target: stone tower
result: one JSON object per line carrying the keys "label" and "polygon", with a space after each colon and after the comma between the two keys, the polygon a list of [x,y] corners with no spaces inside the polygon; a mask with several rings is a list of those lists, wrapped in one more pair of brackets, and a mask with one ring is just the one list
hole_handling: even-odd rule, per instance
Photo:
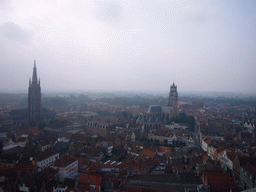
{"label": "stone tower", "polygon": [[29,121],[37,123],[41,121],[41,95],[40,78],[38,82],[37,78],[36,61],[34,61],[34,65],[32,79],[32,83],[30,78],[30,81],[29,79],[28,97],[28,109]]}
{"label": "stone tower", "polygon": [[169,96],[167,104],[168,106],[172,106],[173,108],[172,114],[173,116],[177,116],[178,114],[178,97],[177,88],[177,84],[176,86],[173,82],[173,85],[170,86],[170,89]]}

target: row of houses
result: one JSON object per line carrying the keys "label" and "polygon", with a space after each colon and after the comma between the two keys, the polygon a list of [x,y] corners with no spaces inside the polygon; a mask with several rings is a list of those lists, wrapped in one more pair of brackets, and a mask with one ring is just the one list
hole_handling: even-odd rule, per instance
{"label": "row of houses", "polygon": [[202,148],[212,160],[220,161],[222,169],[226,172],[230,173],[234,178],[236,182],[237,185],[243,189],[249,189],[255,187],[256,187],[256,157],[254,156],[249,155],[248,151],[244,150],[238,150],[234,148],[230,147],[225,147],[217,145],[217,144],[214,140],[209,137],[205,137],[202,139],[201,146]]}

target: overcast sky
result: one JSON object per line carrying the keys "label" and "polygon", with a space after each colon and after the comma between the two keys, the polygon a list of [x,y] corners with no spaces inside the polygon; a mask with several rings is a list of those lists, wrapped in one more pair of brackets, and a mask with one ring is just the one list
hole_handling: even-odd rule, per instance
{"label": "overcast sky", "polygon": [[27,92],[29,80],[32,74],[34,59],[36,59],[38,76],[41,80],[41,91],[86,90],[103,90],[164,91],[169,92],[169,87],[174,81],[178,86],[178,91],[217,91],[240,92],[256,92],[256,0],[250,0],[136,0],[118,1],[106,0],[0,0],[0,92]]}

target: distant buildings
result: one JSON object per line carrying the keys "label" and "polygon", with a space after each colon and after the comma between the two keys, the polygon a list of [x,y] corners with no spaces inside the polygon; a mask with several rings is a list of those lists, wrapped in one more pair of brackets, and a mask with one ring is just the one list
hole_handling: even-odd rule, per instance
{"label": "distant buildings", "polygon": [[35,122],[37,123],[41,121],[41,95],[40,78],[38,82],[37,78],[36,63],[36,61],[34,61],[34,65],[33,72],[32,81],[30,80],[29,79],[28,97],[28,111],[29,121],[31,122]]}
{"label": "distant buildings", "polygon": [[137,123],[140,123],[145,125],[145,127],[158,128],[162,125],[160,124],[167,123],[172,117],[176,117],[178,114],[178,100],[177,85],[174,84],[170,86],[169,98],[168,99],[167,105],[163,106],[155,105],[150,105],[147,112],[145,114],[141,114],[137,120]]}
{"label": "distant buildings", "polygon": [[88,120],[85,124],[85,130],[90,133],[93,133],[95,135],[99,135],[104,137],[108,135],[109,135],[111,124],[112,126],[112,123],[105,121],[101,119],[92,119]]}

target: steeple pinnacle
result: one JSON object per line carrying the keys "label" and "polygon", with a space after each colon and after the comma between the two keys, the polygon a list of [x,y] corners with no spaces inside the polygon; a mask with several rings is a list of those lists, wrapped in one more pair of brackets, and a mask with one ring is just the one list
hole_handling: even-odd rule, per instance
{"label": "steeple pinnacle", "polygon": [[36,64],[36,60],[34,60],[34,65],[32,79],[32,84],[37,84],[37,77]]}

